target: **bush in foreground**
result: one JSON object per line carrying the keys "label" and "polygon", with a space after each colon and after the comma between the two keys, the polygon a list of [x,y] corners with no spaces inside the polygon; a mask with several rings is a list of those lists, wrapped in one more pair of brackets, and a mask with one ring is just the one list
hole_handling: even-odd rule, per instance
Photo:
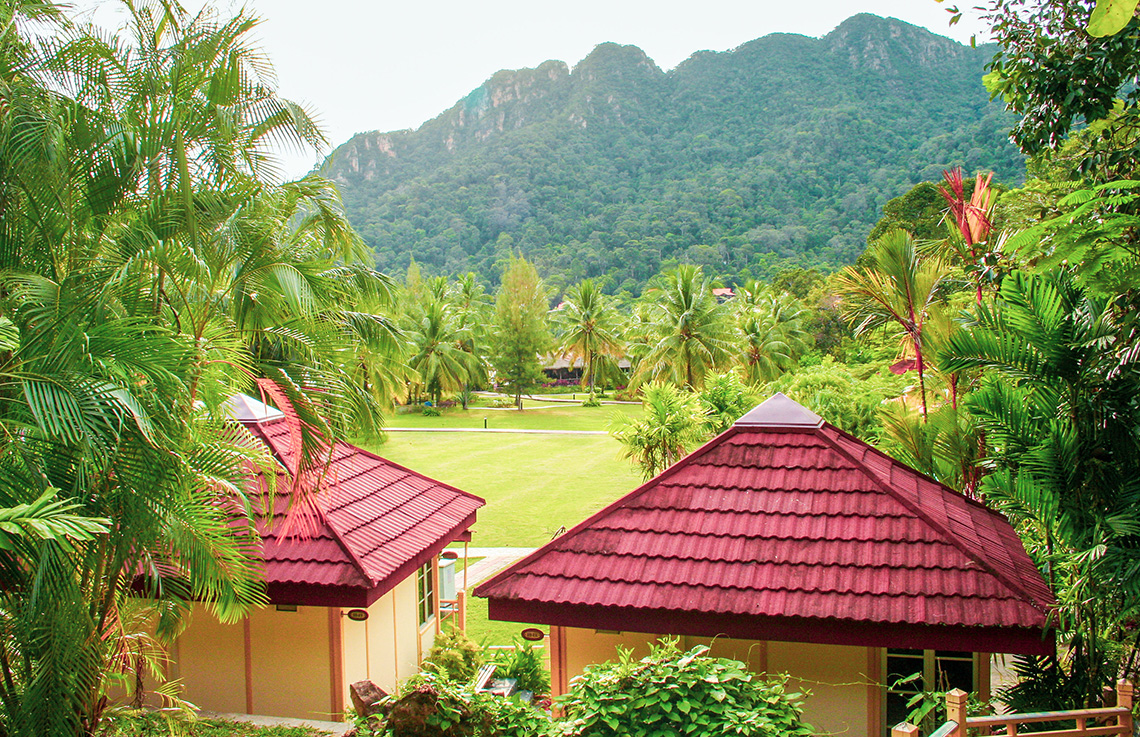
{"label": "bush in foreground", "polygon": [[801,721],[801,693],[786,694],[783,680],[766,680],[747,671],[742,662],[705,656],[709,648],[701,646],[683,654],[673,641],[665,641],[640,661],[633,661],[628,651],[623,651],[618,661],[588,667],[585,673],[572,682],[570,693],[558,700],[567,717],[554,725],[552,733],[564,737],[647,737],[651,735],[733,735],[765,737],[809,737],[813,730]]}

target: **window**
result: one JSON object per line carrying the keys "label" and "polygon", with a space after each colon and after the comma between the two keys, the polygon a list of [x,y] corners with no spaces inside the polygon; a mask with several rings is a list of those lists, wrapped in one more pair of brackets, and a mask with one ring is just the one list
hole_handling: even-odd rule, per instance
{"label": "window", "polygon": [[435,597],[433,569],[431,561],[417,570],[417,586],[418,620],[420,627],[431,621],[435,615]]}
{"label": "window", "polygon": [[943,651],[908,649],[891,649],[886,651],[885,727],[889,734],[890,728],[904,721],[911,708],[906,705],[913,696],[923,691],[946,691],[956,688],[969,692],[978,691],[976,662],[974,653],[963,651]]}

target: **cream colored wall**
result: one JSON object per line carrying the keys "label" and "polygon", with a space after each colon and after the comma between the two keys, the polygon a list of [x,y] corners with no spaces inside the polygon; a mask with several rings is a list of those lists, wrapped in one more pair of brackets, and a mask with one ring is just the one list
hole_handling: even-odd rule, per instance
{"label": "cream colored wall", "polygon": [[[331,670],[328,609],[323,607],[298,607],[297,612],[282,612],[273,607],[257,610],[245,621],[235,624],[219,624],[207,610],[196,606],[189,626],[178,639],[173,654],[172,675],[183,680],[185,698],[196,706],[213,711],[328,720],[332,714]],[[246,630],[248,626],[251,661],[246,663]],[[252,710],[246,700],[250,695],[252,699]]]}
{"label": "cream colored wall", "polygon": [[[329,608],[301,606],[297,612],[278,612],[274,606],[256,611],[248,620],[250,634],[252,701],[254,714],[328,720],[333,714],[330,636]],[[413,574],[368,607],[369,618],[359,623],[345,617],[346,608],[333,609],[340,617],[343,704],[351,704],[347,691],[352,682],[368,679],[392,694],[400,682],[418,672],[420,660],[433,644],[437,628],[434,620],[421,629],[417,620],[416,582]],[[245,623],[222,625],[200,607],[195,607],[192,622],[174,647],[172,675],[184,679],[186,698],[197,706],[213,711],[247,713]]]}
{"label": "cream colored wall", "polygon": [[[407,613],[402,613],[403,624],[398,623],[394,606],[394,593],[390,591],[367,608],[369,618],[363,622],[356,622],[342,616],[342,634],[346,696],[345,704],[352,703],[348,700],[347,689],[353,682],[369,679],[388,693],[394,692],[398,682],[395,652],[398,633],[402,630],[408,631]],[[413,610],[411,614],[413,628],[415,614]]]}
{"label": "cream colored wall", "polygon": [[[756,672],[787,673],[792,676],[788,687],[793,690],[808,689],[813,693],[805,702],[804,719],[815,728],[817,734],[842,734],[846,737],[878,737],[869,735],[869,708],[877,709],[877,705],[870,703],[867,675],[869,656],[868,648],[740,640],[683,637],[678,645],[686,650],[701,644],[710,646],[710,656],[729,657],[742,661]],[[635,657],[643,657],[659,636],[639,633],[607,634],[585,629],[565,628],[565,665],[568,679],[581,674],[587,665],[616,659],[616,646],[633,647]]]}
{"label": "cream colored wall", "polygon": [[616,634],[576,628],[565,628],[566,638],[565,649],[567,680],[580,675],[587,665],[617,660],[617,646],[634,649],[634,658],[641,658],[649,653],[650,646],[658,640],[660,635],[626,632]]}
{"label": "cream colored wall", "polygon": [[791,689],[809,689],[813,694],[805,701],[804,720],[813,726],[816,733],[845,734],[854,737],[868,736],[868,701],[867,674],[869,657],[867,648],[799,643],[769,642],[767,656],[768,673],[786,673],[793,677],[788,684]]}
{"label": "cream colored wall", "polygon": [[203,606],[194,605],[190,624],[177,641],[172,653],[171,676],[182,679],[184,686],[184,698],[197,706],[214,711],[244,713],[246,709],[244,630],[242,623],[227,625],[220,624]]}
{"label": "cream colored wall", "polygon": [[394,610],[393,619],[395,626],[395,660],[397,679],[402,680],[418,672],[421,652],[421,640],[419,631],[417,609],[417,589],[414,573],[392,589]]}
{"label": "cream colored wall", "polygon": [[421,658],[433,645],[435,633],[435,623],[431,622],[421,630],[418,621],[415,578],[413,574],[368,607],[369,618],[364,622],[354,622],[342,616],[342,630],[345,697],[345,703],[350,704],[346,690],[353,682],[368,679],[387,692],[394,693],[399,682],[418,672]]}
{"label": "cream colored wall", "polygon": [[328,608],[300,606],[296,612],[281,612],[272,607],[255,611],[249,619],[252,659],[253,713],[271,716],[285,716],[327,720],[334,716],[331,701],[331,673]]}

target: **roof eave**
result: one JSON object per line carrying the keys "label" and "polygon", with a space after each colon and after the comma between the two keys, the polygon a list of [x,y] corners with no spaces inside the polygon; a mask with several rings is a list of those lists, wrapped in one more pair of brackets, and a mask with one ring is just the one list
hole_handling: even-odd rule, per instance
{"label": "roof eave", "polygon": [[1050,655],[1055,652],[1054,631],[1041,627],[977,627],[868,622],[727,614],[582,605],[490,598],[488,602],[489,618],[493,620],[541,624],[579,628],[707,637],[721,636],[748,640],[793,642],[850,646],[948,650],[1036,655]]}

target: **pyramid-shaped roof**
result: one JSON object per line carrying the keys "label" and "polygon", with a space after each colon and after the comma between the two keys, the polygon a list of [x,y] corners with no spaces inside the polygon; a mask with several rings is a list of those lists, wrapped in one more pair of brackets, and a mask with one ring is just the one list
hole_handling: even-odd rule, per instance
{"label": "pyramid-shaped roof", "polygon": [[742,417],[734,426],[653,479],[477,588],[475,594],[488,598],[491,618],[617,630],[859,645],[1028,653],[1050,651],[1053,642],[1044,633],[1052,596],[1011,526],[1002,516],[898,462],[830,424],[779,393]]}
{"label": "pyramid-shaped roof", "polygon": [[[367,606],[438,554],[446,545],[465,536],[484,500],[387,460],[343,441],[336,442],[320,479],[313,507],[302,521],[291,528],[285,523],[291,491],[283,471],[275,484],[273,520],[259,524],[268,593],[273,603],[330,606]],[[246,396],[232,407],[249,411],[249,419],[236,415],[243,425],[264,442],[284,467],[288,467],[294,452],[287,416]],[[263,475],[254,476],[262,495],[269,488]]]}

